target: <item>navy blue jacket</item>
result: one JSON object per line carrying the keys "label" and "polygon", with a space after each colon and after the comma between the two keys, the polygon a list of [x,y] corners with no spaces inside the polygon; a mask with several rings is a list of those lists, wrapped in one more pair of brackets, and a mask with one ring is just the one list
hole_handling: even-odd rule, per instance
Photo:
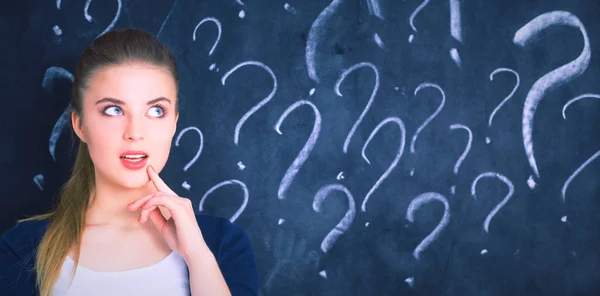
{"label": "navy blue jacket", "polygon": [[[217,260],[218,264],[226,282],[233,296],[250,295],[258,295],[258,275],[253,247],[249,238],[242,228],[230,222],[226,219],[204,215],[195,215],[205,241]],[[34,271],[35,255],[36,250],[49,224],[49,219],[38,221],[27,221],[20,223],[5,231],[0,238],[0,296],[28,296],[40,295],[36,285],[36,275]]]}

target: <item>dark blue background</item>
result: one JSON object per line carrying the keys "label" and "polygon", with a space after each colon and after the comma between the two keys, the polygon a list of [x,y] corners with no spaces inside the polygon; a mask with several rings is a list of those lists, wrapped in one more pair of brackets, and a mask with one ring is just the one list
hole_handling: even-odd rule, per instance
{"label": "dark blue background", "polygon": [[[247,186],[250,201],[235,223],[247,230],[256,248],[262,295],[600,295],[600,246],[599,161],[593,157],[600,147],[600,100],[588,97],[572,104],[562,119],[562,108],[572,97],[599,92],[600,3],[596,1],[460,1],[462,42],[450,35],[450,1],[432,1],[414,16],[415,33],[408,21],[422,1],[365,0],[305,1],[246,0],[244,6],[233,0],[122,1],[92,1],[89,6],[90,23],[84,16],[85,1],[63,1],[58,9],[56,1],[14,1],[3,4],[0,20],[3,117],[0,122],[2,191],[0,224],[3,230],[13,225],[17,219],[49,210],[72,167],[74,155],[67,128],[60,129],[54,160],[50,152],[50,134],[70,101],[70,80],[56,77],[41,85],[48,67],[60,67],[72,73],[80,52],[118,16],[114,28],[137,27],[154,33],[174,52],[179,65],[181,114],[177,133],[192,125],[202,131],[204,143],[200,158],[184,171],[200,145],[198,133],[185,133],[177,147],[173,142],[170,158],[161,176],[179,195],[190,198],[198,212],[201,198],[216,184],[235,179]],[[591,58],[585,72],[545,93],[535,113],[532,133],[534,154],[540,176],[535,176],[526,156],[522,133],[523,103],[534,83],[547,73],[577,58],[584,47],[580,29],[557,24],[535,34],[533,41],[522,47],[512,42],[516,32],[534,18],[553,11],[568,11],[582,22],[590,42]],[[298,100],[309,100],[317,109],[322,122],[314,147],[292,181],[284,200],[277,196],[284,175],[312,133],[316,115],[308,105],[301,106],[287,116],[278,135],[274,127],[283,112]],[[342,191],[332,191],[319,212],[313,209],[313,200],[321,187],[339,183],[349,190],[356,206],[351,225],[325,253],[319,246],[349,208],[348,198]],[[243,202],[243,192],[236,182],[218,189],[207,197],[203,213],[231,218]],[[437,192],[448,201],[449,223],[417,259],[412,251],[437,226],[445,212],[443,203],[434,200],[417,209],[412,223],[406,218],[410,202],[424,192]],[[370,165],[360,154],[374,127],[388,117],[399,117],[406,129],[403,153],[397,164],[370,197],[365,213],[360,209],[363,199],[396,157],[402,137],[398,124],[386,124],[365,150]],[[343,142],[368,102],[376,82],[374,71],[364,67],[348,75],[336,95],[334,88],[343,71],[362,61],[372,63],[378,71],[380,88],[344,154]],[[238,145],[234,144],[234,129],[243,115],[271,92],[274,79],[259,66],[243,66],[221,83],[226,72],[246,61],[258,61],[273,70],[278,86],[272,99],[249,117],[240,130]],[[472,181],[485,172],[503,174],[514,186],[514,193],[492,219],[487,234],[482,227],[487,215],[507,196],[509,187],[498,178],[483,178],[477,185],[476,199],[471,194]],[[411,154],[410,143],[416,131],[439,106],[441,95],[435,88],[414,89],[425,82],[439,85],[447,97],[443,108],[420,133]],[[490,73],[499,68],[510,68],[518,73],[521,81],[513,96],[498,110],[491,126],[487,125],[492,112],[516,85],[515,74],[500,72],[490,81]],[[465,129],[450,130],[452,124],[466,125],[472,133],[472,146],[456,174],[452,171],[468,143],[468,133]],[[318,82],[309,77],[306,46],[312,39],[316,43],[314,61]],[[222,36],[212,55],[208,55],[219,32],[213,22],[202,24],[192,39],[195,26],[206,17],[215,17],[222,26]],[[560,191],[569,177],[589,158],[591,162],[570,182],[564,201]],[[460,64],[450,56],[452,47],[460,54]],[[531,175],[536,186],[527,184]]]}

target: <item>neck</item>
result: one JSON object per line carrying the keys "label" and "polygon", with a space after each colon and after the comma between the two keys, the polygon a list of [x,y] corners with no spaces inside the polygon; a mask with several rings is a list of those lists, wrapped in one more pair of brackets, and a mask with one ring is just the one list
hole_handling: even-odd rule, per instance
{"label": "neck", "polygon": [[126,206],[130,203],[157,191],[152,182],[147,182],[144,186],[136,188],[128,188],[120,186],[117,184],[109,184],[97,178],[95,190],[90,195],[90,203],[86,215],[86,225],[93,226],[103,226],[125,228],[140,228],[144,226],[137,221],[142,209],[132,211]]}

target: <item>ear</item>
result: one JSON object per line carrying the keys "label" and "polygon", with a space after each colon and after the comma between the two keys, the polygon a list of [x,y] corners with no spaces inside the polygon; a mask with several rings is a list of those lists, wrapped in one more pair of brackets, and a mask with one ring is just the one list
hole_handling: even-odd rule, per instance
{"label": "ear", "polygon": [[87,143],[87,141],[85,137],[85,134],[82,128],[81,127],[81,117],[75,112],[71,112],[71,120],[73,128],[73,129],[77,135],[80,139],[82,141],[85,143]]}

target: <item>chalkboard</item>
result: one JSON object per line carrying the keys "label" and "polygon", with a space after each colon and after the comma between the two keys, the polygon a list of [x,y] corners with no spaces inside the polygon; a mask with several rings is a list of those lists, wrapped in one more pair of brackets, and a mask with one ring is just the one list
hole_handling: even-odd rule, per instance
{"label": "chalkboard", "polygon": [[225,217],[246,230],[254,243],[262,295],[600,295],[600,286],[600,119],[600,62],[597,57],[600,35],[600,2],[594,0],[498,1],[286,0],[56,1],[12,1],[4,4],[0,18],[3,114],[1,121],[2,196],[0,221],[3,231],[25,216],[46,212],[56,201],[56,194],[69,175],[76,151],[71,146],[67,108],[75,63],[81,50],[99,35],[113,28],[137,27],[153,33],[173,51],[179,65],[181,113],[170,156],[161,176],[179,195],[190,198],[198,212]]}

